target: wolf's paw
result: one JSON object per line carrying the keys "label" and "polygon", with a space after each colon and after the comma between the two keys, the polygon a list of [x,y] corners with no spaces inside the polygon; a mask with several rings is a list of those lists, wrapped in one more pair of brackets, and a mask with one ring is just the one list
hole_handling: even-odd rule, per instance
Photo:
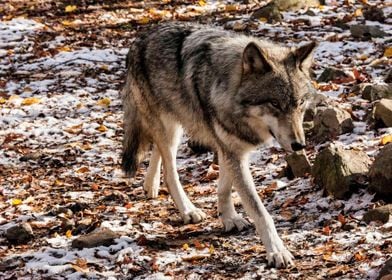
{"label": "wolf's paw", "polygon": [[267,257],[268,265],[273,267],[280,268],[284,268],[292,266],[294,266],[294,258],[293,256],[286,248],[282,247],[279,251],[267,252]]}
{"label": "wolf's paw", "polygon": [[250,224],[247,220],[243,218],[238,214],[228,217],[224,217],[223,215],[221,219],[224,226],[224,229],[227,233],[235,228],[236,228],[240,231],[250,226]]}
{"label": "wolf's paw", "polygon": [[158,179],[157,181],[151,180],[146,180],[143,186],[143,188],[145,192],[147,197],[150,198],[156,198],[158,197],[159,189],[159,185],[160,183]]}
{"label": "wolf's paw", "polygon": [[159,189],[160,188],[154,188],[144,187],[145,192],[147,197],[150,198],[156,198],[158,197]]}
{"label": "wolf's paw", "polygon": [[202,221],[202,220],[206,218],[206,214],[204,212],[197,208],[195,208],[191,210],[182,214],[182,219],[183,217],[184,224],[194,223],[198,223]]}

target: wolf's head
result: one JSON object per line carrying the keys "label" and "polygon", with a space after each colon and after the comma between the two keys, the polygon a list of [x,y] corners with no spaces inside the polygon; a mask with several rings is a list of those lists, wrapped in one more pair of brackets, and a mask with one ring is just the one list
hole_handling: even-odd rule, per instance
{"label": "wolf's head", "polygon": [[309,72],[313,58],[313,54],[316,44],[312,43],[294,49],[275,47],[273,45],[266,47],[254,42],[250,42],[245,48],[243,52],[242,63],[243,70],[241,83],[238,90],[237,99],[246,109],[246,116],[248,119],[248,125],[255,131],[262,140],[266,140],[272,136],[276,139],[285,150],[290,151],[303,149],[305,146],[305,138],[302,124],[304,112],[310,96],[314,89],[311,83]]}

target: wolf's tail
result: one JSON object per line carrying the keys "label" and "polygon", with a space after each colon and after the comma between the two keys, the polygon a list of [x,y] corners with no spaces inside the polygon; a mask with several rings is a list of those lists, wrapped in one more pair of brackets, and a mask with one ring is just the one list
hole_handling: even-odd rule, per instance
{"label": "wolf's tail", "polygon": [[142,124],[141,120],[141,116],[138,111],[132,99],[129,84],[127,83],[124,89],[123,103],[124,115],[124,130],[123,143],[122,164],[122,168],[125,173],[130,177],[134,177],[141,161],[143,157],[145,151],[148,146],[148,142]]}

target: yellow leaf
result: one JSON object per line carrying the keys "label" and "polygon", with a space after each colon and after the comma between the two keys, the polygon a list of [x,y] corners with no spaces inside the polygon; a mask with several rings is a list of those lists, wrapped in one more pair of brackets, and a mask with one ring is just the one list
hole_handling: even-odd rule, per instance
{"label": "yellow leaf", "polygon": [[65,12],[69,13],[74,11],[78,8],[77,7],[76,5],[69,5],[65,7]]}
{"label": "yellow leaf", "polygon": [[198,4],[200,5],[198,6],[205,6],[206,5],[206,1],[204,0],[199,0]]}
{"label": "yellow leaf", "polygon": [[60,180],[58,179],[56,179],[54,183],[56,186],[62,186],[63,184],[64,183]]}
{"label": "yellow leaf", "polygon": [[100,66],[100,68],[104,70],[108,70],[109,69],[108,65],[105,64],[105,65]]}
{"label": "yellow leaf", "polygon": [[381,145],[385,145],[389,143],[392,143],[392,134],[388,135],[387,135],[381,138]]}
{"label": "yellow leaf", "polygon": [[95,129],[99,131],[102,132],[106,132],[108,130],[107,127],[101,124],[98,128]]}
{"label": "yellow leaf", "polygon": [[359,8],[355,10],[354,15],[356,17],[364,16],[363,15],[362,10],[363,9]]}
{"label": "yellow leaf", "polygon": [[109,98],[103,98],[97,101],[97,105],[104,106],[106,107],[110,105],[111,101]]}
{"label": "yellow leaf", "polygon": [[75,171],[78,173],[85,173],[89,171],[90,171],[88,167],[84,166],[85,167],[82,167]]}
{"label": "yellow leaf", "polygon": [[389,58],[392,57],[392,47],[387,47],[384,52],[384,56]]}
{"label": "yellow leaf", "polygon": [[11,201],[11,205],[14,206],[16,206],[22,204],[22,200],[18,199],[12,199]]}
{"label": "yellow leaf", "polygon": [[69,46],[64,46],[57,48],[58,51],[69,52],[72,50]]}
{"label": "yellow leaf", "polygon": [[72,231],[71,230],[67,230],[66,232],[66,236],[67,238],[71,238],[72,236]]}
{"label": "yellow leaf", "polygon": [[0,98],[0,104],[5,104],[7,100],[5,98],[1,97]]}
{"label": "yellow leaf", "polygon": [[323,5],[319,5],[318,9],[319,8],[321,10],[322,10],[326,7]]}
{"label": "yellow leaf", "polygon": [[215,250],[214,246],[211,244],[209,248],[209,252],[210,254],[214,254]]}
{"label": "yellow leaf", "polygon": [[25,98],[22,102],[21,104],[24,105],[30,105],[40,103],[40,99],[38,98],[32,97],[28,97],[30,98]]}
{"label": "yellow leaf", "polygon": [[232,12],[237,10],[238,6],[230,4],[229,4],[225,6],[225,10],[228,12]]}
{"label": "yellow leaf", "polygon": [[149,17],[143,17],[137,21],[137,23],[143,25],[148,24],[150,20]]}
{"label": "yellow leaf", "polygon": [[61,25],[68,26],[72,26],[75,24],[73,22],[66,20],[65,20],[61,22],[63,24]]}
{"label": "yellow leaf", "polygon": [[259,20],[260,21],[264,23],[268,22],[268,19],[264,17],[260,17]]}
{"label": "yellow leaf", "polygon": [[188,250],[189,249],[189,245],[186,243],[184,243],[182,247],[184,251],[185,250]]}

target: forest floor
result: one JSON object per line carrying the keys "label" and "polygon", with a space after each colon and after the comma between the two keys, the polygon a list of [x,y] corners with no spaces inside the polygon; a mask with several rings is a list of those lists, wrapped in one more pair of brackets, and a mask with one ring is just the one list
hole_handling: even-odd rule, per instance
{"label": "forest floor", "polygon": [[[275,221],[279,234],[295,257],[296,267],[284,269],[267,268],[265,250],[253,227],[241,232],[224,233],[217,217],[217,167],[213,163],[213,153],[196,155],[187,147],[185,138],[179,149],[178,168],[182,183],[191,200],[208,214],[208,219],[198,224],[184,225],[166,188],[162,185],[158,199],[147,199],[142,188],[143,180],[148,161],[144,162],[134,180],[127,179],[119,167],[122,135],[122,111],[119,93],[124,82],[125,56],[137,30],[159,22],[177,20],[221,25],[288,45],[297,45],[305,41],[315,40],[320,43],[315,56],[315,71],[317,75],[327,66],[338,66],[363,75],[368,82],[379,83],[392,63],[385,55],[385,47],[391,43],[391,20],[382,23],[367,21],[368,25],[379,25],[389,36],[362,40],[351,36],[350,31],[340,26],[364,22],[362,14],[366,1],[331,1],[326,5],[297,12],[283,12],[283,22],[270,24],[263,19],[250,20],[251,13],[265,2],[242,4],[242,2],[169,0],[161,1],[3,1],[0,5],[0,279],[314,279],[375,279],[380,269],[392,252],[392,222],[364,224],[361,220],[364,213],[382,202],[366,189],[357,189],[348,200],[338,200],[328,195],[308,177],[289,180],[278,175],[286,165],[285,154],[277,145],[261,148],[252,155],[252,169],[258,192]],[[381,137],[392,133],[392,129],[372,129],[366,122],[366,115],[373,104],[349,92],[352,86],[363,81],[357,79],[346,83],[329,83],[319,87],[319,91],[350,110],[355,121],[354,133],[340,135],[334,142],[345,147],[365,151],[372,159],[379,150]],[[79,250],[71,247],[73,239],[99,228],[108,228],[120,235],[112,245]],[[6,229],[27,221],[34,231],[34,238],[26,244],[11,245],[5,236]],[[370,1],[390,16],[392,8],[382,1]],[[322,145],[313,145],[307,151],[311,161]],[[245,215],[238,196],[233,193],[238,211]]]}

